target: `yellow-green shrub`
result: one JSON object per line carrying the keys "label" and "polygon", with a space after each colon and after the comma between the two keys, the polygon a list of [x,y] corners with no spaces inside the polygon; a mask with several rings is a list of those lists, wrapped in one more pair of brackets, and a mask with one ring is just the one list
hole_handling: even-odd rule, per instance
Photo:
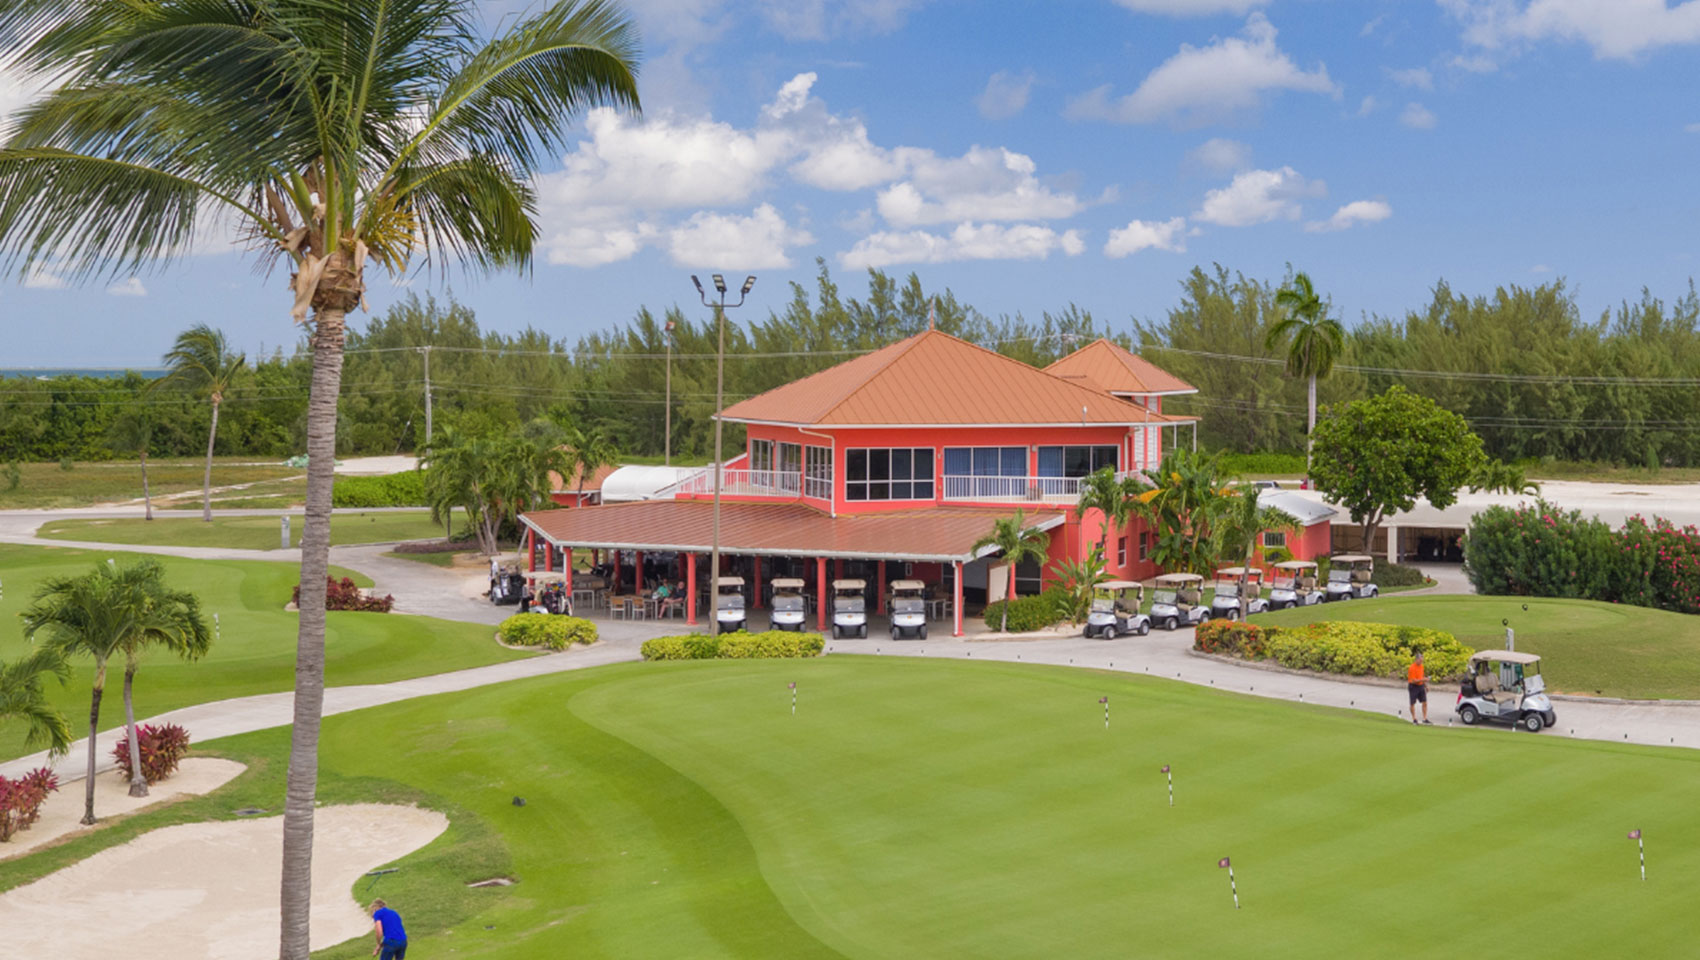
{"label": "yellow-green shrub", "polygon": [[642,643],[641,655],[646,660],[732,659],[800,658],[819,656],[825,646],[820,634],[779,631],[752,633],[738,631],[721,635],[693,634],[655,638]]}
{"label": "yellow-green shrub", "polygon": [[1452,634],[1437,630],[1350,621],[1324,621],[1274,632],[1266,638],[1267,657],[1287,667],[1350,675],[1401,678],[1416,651],[1424,653],[1427,675],[1434,680],[1454,679],[1462,674],[1473,650],[1460,644]]}
{"label": "yellow-green shrub", "polygon": [[576,643],[587,645],[597,642],[599,635],[595,624],[585,619],[551,614],[521,613],[505,618],[498,627],[498,632],[507,643],[519,646],[538,646],[553,650],[564,650]]}

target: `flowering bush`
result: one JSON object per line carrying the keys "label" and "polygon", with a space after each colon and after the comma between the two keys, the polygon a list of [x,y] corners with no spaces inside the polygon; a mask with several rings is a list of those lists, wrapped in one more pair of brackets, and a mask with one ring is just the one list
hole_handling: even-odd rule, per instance
{"label": "flowering bush", "polygon": [[1211,619],[1199,624],[1195,629],[1194,649],[1206,653],[1228,655],[1250,660],[1259,660],[1267,657],[1267,640],[1279,632],[1279,628],[1261,626],[1237,620]]}
{"label": "flowering bush", "polygon": [[[327,588],[326,609],[331,611],[390,612],[395,600],[391,594],[381,598],[366,594],[349,578],[345,577],[340,580],[327,576]],[[298,584],[293,591],[292,602],[299,604],[300,588]]]}
{"label": "flowering bush", "polygon": [[1700,613],[1700,532],[1692,526],[1679,528],[1663,518],[1632,517],[1616,532],[1596,518],[1584,520],[1578,511],[1563,511],[1543,502],[1517,509],[1496,506],[1481,512],[1473,520],[1465,540],[1466,572],[1479,594],[1567,597],[1626,603],[1688,613]]}
{"label": "flowering bush", "polygon": [[504,642],[518,646],[538,646],[557,651],[566,649],[575,643],[587,645],[597,642],[599,635],[596,625],[585,619],[567,616],[535,613],[523,613],[507,617],[497,628]]}
{"label": "flowering bush", "polygon": [[[138,749],[144,778],[148,784],[153,784],[169,777],[178,767],[183,756],[188,750],[190,739],[188,732],[181,726],[174,724],[153,725],[139,724],[137,728]],[[128,737],[123,737],[115,744],[112,755],[125,781],[133,777]]]}
{"label": "flowering bush", "polygon": [[41,806],[49,794],[56,791],[59,785],[58,777],[48,768],[38,768],[13,780],[0,775],[0,842],[7,841],[20,830],[26,829],[38,819]]}
{"label": "flowering bush", "polygon": [[1267,656],[1286,667],[1360,676],[1401,677],[1416,652],[1424,653],[1428,677],[1438,680],[1454,679],[1463,674],[1473,650],[1460,644],[1452,634],[1436,630],[1349,621],[1323,621],[1296,628],[1284,629],[1267,639]]}
{"label": "flowering bush", "polygon": [[1624,602],[1687,613],[1700,613],[1700,533],[1692,526],[1677,528],[1667,520],[1656,517],[1651,525],[1638,514],[1627,521],[1621,533],[1624,574],[1620,596],[1613,598]]}
{"label": "flowering bush", "polygon": [[720,635],[694,634],[656,638],[643,642],[640,655],[647,660],[807,658],[820,655],[825,646],[820,634],[777,631],[751,633],[739,631]]}

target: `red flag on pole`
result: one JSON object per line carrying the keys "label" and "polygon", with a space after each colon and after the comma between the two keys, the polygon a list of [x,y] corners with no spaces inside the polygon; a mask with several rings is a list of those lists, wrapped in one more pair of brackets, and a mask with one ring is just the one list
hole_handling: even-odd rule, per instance
{"label": "red flag on pole", "polygon": [[1230,866],[1230,858],[1225,857],[1218,860],[1218,868],[1226,868]]}
{"label": "red flag on pole", "polygon": [[1107,696],[1105,696],[1100,698],[1100,703],[1107,703],[1108,699]]}
{"label": "red flag on pole", "polygon": [[1641,829],[1635,829],[1628,833],[1628,839],[1641,839]]}
{"label": "red flag on pole", "polygon": [[1170,772],[1170,765],[1164,765],[1160,771],[1166,774]]}

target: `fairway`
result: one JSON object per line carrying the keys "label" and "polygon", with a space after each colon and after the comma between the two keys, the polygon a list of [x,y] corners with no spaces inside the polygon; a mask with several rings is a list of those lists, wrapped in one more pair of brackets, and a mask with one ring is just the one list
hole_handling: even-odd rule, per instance
{"label": "fairway", "polygon": [[1504,649],[1504,619],[1515,628],[1517,649],[1543,655],[1543,674],[1553,692],[1639,699],[1700,699],[1700,617],[1640,607],[1580,600],[1448,595],[1338,602],[1259,615],[1250,622],[1291,627],[1320,620],[1353,620],[1432,628],[1454,633],[1464,645],[1479,649]]}
{"label": "fairway", "polygon": [[[77,462],[67,472],[57,463],[20,463],[20,484],[13,490],[0,483],[0,509],[70,507],[143,499],[140,464],[130,459],[105,462]],[[212,471],[212,486],[217,487],[261,482],[301,476],[304,470],[279,464],[255,463],[251,457],[215,458]],[[204,461],[155,461],[149,462],[148,483],[153,497],[194,490],[197,505],[204,477]]]}
{"label": "fairway", "polygon": [[[218,517],[207,523],[199,518],[166,513],[151,521],[139,518],[53,520],[42,525],[37,534],[40,538],[135,545],[220,547],[261,550],[281,549],[280,516]],[[340,511],[332,515],[331,545],[361,544],[439,538],[443,537],[443,525],[431,521],[429,511]],[[305,522],[302,514],[290,516],[291,546],[299,546]]]}
{"label": "fairway", "polygon": [[[254,561],[206,561],[159,557],[170,585],[190,589],[201,598],[206,615],[220,614],[219,636],[207,658],[191,664],[151,652],[144,659],[134,686],[138,719],[195,703],[292,689],[298,617],[283,608],[299,575],[297,565]],[[329,613],[327,623],[327,685],[392,681],[529,656],[494,644],[489,626],[397,614]],[[13,660],[27,649],[17,617],[44,578],[80,574],[108,556],[96,550],[0,545],[0,660]],[[70,684],[47,683],[50,698],[71,722],[73,732],[86,732],[92,660],[75,660]],[[109,678],[102,710],[102,730],[120,726],[122,662]],[[19,725],[0,724],[0,761],[24,754]],[[332,570],[339,577],[353,572]]]}

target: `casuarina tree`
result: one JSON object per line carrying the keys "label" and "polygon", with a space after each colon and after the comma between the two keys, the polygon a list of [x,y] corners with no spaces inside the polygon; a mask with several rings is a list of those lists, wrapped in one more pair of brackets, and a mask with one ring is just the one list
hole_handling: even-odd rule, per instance
{"label": "casuarina tree", "polygon": [[364,304],[367,261],[398,277],[420,260],[438,276],[457,264],[473,272],[527,267],[538,236],[532,176],[541,161],[565,151],[572,122],[593,106],[637,110],[637,36],[626,14],[604,0],[573,0],[544,5],[489,32],[473,0],[151,0],[15,0],[0,5],[0,37],[24,38],[11,52],[11,68],[59,86],[19,112],[0,151],[0,259],[20,275],[49,262],[78,283],[125,275],[180,256],[220,227],[266,262],[287,267],[293,319],[309,326],[313,366],[307,413],[308,473],[292,740],[284,818],[281,957],[302,960],[308,956],[311,850],[324,665],[324,605],[337,414],[346,315]]}

